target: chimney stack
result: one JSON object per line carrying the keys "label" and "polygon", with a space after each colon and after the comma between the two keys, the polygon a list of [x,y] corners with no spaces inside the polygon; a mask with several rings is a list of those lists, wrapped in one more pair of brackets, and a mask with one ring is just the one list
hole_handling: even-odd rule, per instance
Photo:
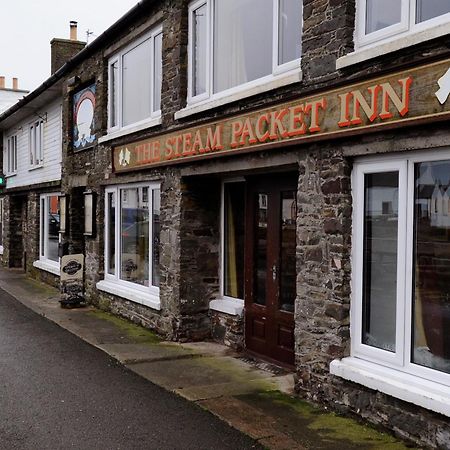
{"label": "chimney stack", "polygon": [[70,21],[70,40],[73,41],[77,41],[77,21]]}
{"label": "chimney stack", "polygon": [[56,38],[52,39],[50,43],[51,47],[51,73],[53,74],[78,53],[86,46],[86,43],[81,41],[77,40],[77,21],[70,21],[70,39],[64,39]]}
{"label": "chimney stack", "polygon": [[5,89],[5,78],[4,76],[0,76],[0,89]]}
{"label": "chimney stack", "polygon": [[13,77],[15,78],[12,79],[13,85],[12,83],[12,88],[13,90],[17,90],[19,89],[18,86],[18,78]]}

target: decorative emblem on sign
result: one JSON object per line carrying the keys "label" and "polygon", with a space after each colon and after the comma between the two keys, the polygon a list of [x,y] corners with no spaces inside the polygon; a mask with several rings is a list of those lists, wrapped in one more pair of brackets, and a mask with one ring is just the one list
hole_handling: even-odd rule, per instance
{"label": "decorative emblem on sign", "polygon": [[125,260],[123,264],[124,270],[127,274],[131,274],[132,272],[136,271],[138,267],[136,263],[131,259]]}
{"label": "decorative emblem on sign", "polygon": [[75,274],[82,268],[82,264],[75,260],[71,260],[64,266],[62,270],[66,273],[70,275],[74,275]]}
{"label": "decorative emblem on sign", "polygon": [[447,100],[450,94],[450,67],[446,72],[437,82],[440,88],[435,94],[441,104],[444,104]]}
{"label": "decorative emblem on sign", "polygon": [[130,164],[131,154],[127,147],[125,149],[120,150],[119,159],[119,164],[120,166],[125,167],[129,165]]}

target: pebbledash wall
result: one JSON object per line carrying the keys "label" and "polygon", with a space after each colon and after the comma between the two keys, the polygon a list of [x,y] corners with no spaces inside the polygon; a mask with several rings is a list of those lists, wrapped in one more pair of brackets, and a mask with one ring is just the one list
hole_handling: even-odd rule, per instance
{"label": "pebbledash wall", "polygon": [[[83,253],[85,257],[85,295],[89,302],[155,330],[171,340],[200,340],[212,338],[238,349],[245,348],[243,315],[210,309],[210,302],[220,298],[221,188],[223,179],[258,173],[294,172],[298,174],[296,233],[297,294],[295,304],[295,360],[296,388],[299,395],[342,412],[355,414],[420,444],[438,448],[450,448],[449,417],[415,400],[393,392],[389,395],[373,384],[372,389],[330,373],[330,365],[351,355],[350,321],[352,266],[351,258],[353,221],[352,172],[355,163],[370,155],[411,156],[416,151],[444,152],[450,144],[450,134],[443,122],[417,123],[413,128],[397,124],[371,132],[334,136],[314,142],[305,140],[248,153],[236,153],[215,158],[184,161],[130,171],[118,171],[113,162],[113,151],[143,140],[151,140],[182,129],[193,128],[307,97],[377,77],[388,77],[397,70],[407,75],[414,67],[450,58],[445,37],[432,39],[343,67],[341,58],[354,50],[355,6],[353,1],[304,0],[301,78],[287,85],[187,114],[178,114],[186,107],[188,52],[188,1],[159,1],[145,1],[103,39],[102,45],[89,53],[77,66],[66,73],[63,94],[63,152],[62,193],[69,197],[69,227],[63,238],[69,245],[69,253]],[[105,285],[105,191],[113,186],[153,181],[161,182],[160,235],[159,259],[160,263],[159,303],[157,308],[148,307],[126,298]],[[160,122],[143,129],[108,135],[108,60],[148,30],[162,24],[162,89]],[[70,120],[73,93],[92,83],[96,84],[95,132],[99,141],[90,149],[73,151]],[[84,236],[80,220],[83,203],[83,193],[88,190],[96,194],[96,234],[92,237]]]}

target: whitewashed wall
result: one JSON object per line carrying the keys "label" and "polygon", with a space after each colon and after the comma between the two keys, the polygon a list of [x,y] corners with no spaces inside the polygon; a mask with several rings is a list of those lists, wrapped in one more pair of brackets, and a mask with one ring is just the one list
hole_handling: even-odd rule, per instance
{"label": "whitewashed wall", "polygon": [[[4,131],[4,163],[6,163],[6,140],[8,136],[16,134],[18,141],[18,161],[17,174],[7,177],[7,189],[53,181],[61,180],[62,144],[62,128],[61,99],[58,99],[39,111],[16,124],[14,127]],[[47,119],[44,123],[44,136],[43,163],[41,167],[35,168],[30,165],[30,155],[28,134],[30,125],[40,117],[44,117],[47,113]]]}

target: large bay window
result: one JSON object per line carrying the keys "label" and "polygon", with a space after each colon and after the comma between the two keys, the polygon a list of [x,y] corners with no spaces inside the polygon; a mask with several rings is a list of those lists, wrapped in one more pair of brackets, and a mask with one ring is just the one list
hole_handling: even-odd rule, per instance
{"label": "large bay window", "polygon": [[108,127],[109,132],[118,131],[140,125],[151,125],[153,121],[159,118],[161,113],[162,51],[162,28],[158,27],[124,49],[109,60],[109,88]]}
{"label": "large bay window", "polygon": [[291,70],[299,70],[301,52],[302,0],[200,0],[190,4],[189,12],[189,85],[188,102],[195,102],[218,97],[270,81],[278,76]]}
{"label": "large bay window", "polygon": [[146,183],[148,184],[129,185],[107,188],[105,195],[105,280],[98,284],[99,288],[148,306],[159,308],[159,288],[160,278],[159,265],[160,205],[160,183]]}
{"label": "large bay window", "polygon": [[332,372],[450,416],[450,152],[445,154],[417,155],[404,160],[396,159],[356,163],[354,170],[354,206],[353,291],[351,315],[352,357],[332,363]]}
{"label": "large bay window", "polygon": [[357,47],[363,46],[390,39],[394,37],[409,34],[431,28],[450,21],[450,2],[447,0],[358,0],[357,5],[358,10],[357,17]]}

